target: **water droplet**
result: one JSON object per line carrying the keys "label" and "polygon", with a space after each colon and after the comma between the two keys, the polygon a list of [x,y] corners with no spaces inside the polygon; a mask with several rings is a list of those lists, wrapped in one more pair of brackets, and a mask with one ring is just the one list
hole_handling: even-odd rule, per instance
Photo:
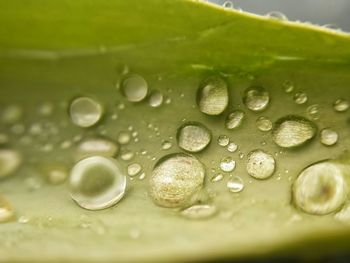
{"label": "water droplet", "polygon": [[267,12],[266,16],[271,19],[274,19],[282,21],[286,21],[289,19],[284,14],[278,11],[272,11],[268,13]]}
{"label": "water droplet", "polygon": [[266,179],[273,175],[273,174],[275,170],[275,161],[274,157],[270,154],[258,149],[251,151],[248,155],[248,157],[246,169],[249,175],[257,179]]}
{"label": "water droplet", "polygon": [[348,101],[343,99],[337,99],[333,104],[333,106],[334,110],[338,112],[342,112],[347,111],[350,105]]}
{"label": "water droplet", "polygon": [[164,97],[163,99],[163,94],[161,92],[157,91],[153,91],[150,96],[149,99],[149,105],[152,107],[160,107],[162,105],[163,101]]}
{"label": "water droplet", "polygon": [[286,93],[290,93],[293,92],[294,88],[294,84],[290,81],[286,80],[288,81],[283,82],[282,87],[283,85],[284,90]]}
{"label": "water droplet", "polygon": [[132,177],[137,175],[141,172],[142,168],[140,164],[138,163],[133,163],[129,165],[128,165],[127,169],[128,175]]}
{"label": "water droplet", "polygon": [[11,221],[14,217],[14,211],[11,205],[8,200],[4,199],[6,198],[0,195],[0,223],[3,223]]}
{"label": "water droplet", "polygon": [[228,137],[229,136],[223,135],[221,135],[219,136],[217,142],[218,140],[218,145],[224,147],[228,145],[230,141]]}
{"label": "water droplet", "polygon": [[85,127],[90,127],[94,125],[101,119],[103,112],[103,108],[100,103],[90,98],[86,97],[80,97],[75,99],[74,99],[71,104],[69,110],[71,119],[74,124],[80,127],[87,128]]}
{"label": "water droplet", "polygon": [[245,116],[245,114],[243,111],[239,110],[236,110],[228,114],[227,118],[226,116],[225,124],[226,128],[231,130],[232,129],[238,128],[242,123],[243,120]]}
{"label": "water droplet", "polygon": [[230,192],[235,193],[241,192],[244,188],[244,183],[242,179],[238,176],[233,176],[231,177],[230,177],[227,183],[227,187]]}
{"label": "water droplet", "polygon": [[222,159],[220,163],[220,169],[224,172],[231,172],[235,169],[236,163],[231,157],[226,157]]}
{"label": "water droplet", "polygon": [[201,112],[210,115],[218,115],[222,113],[226,108],[228,104],[229,99],[227,83],[219,77],[211,77],[202,83],[199,87],[197,94],[197,103]]}
{"label": "water droplet", "polygon": [[223,3],[223,7],[228,9],[232,9],[234,6],[232,2],[230,1],[226,1]]}
{"label": "water droplet", "polygon": [[126,187],[126,177],[122,172],[122,170],[116,160],[110,158],[99,156],[92,156],[94,157],[89,157],[78,162],[72,169],[69,182],[72,199],[81,207],[90,210],[97,210],[110,207],[118,202],[124,195]]}
{"label": "water droplet", "polygon": [[151,197],[156,204],[165,207],[179,207],[187,205],[190,203],[195,201],[193,199],[202,187],[204,182],[205,173],[205,169],[201,162],[200,162],[193,156],[181,153],[167,155],[160,159],[155,166],[153,170],[149,185],[150,189],[149,190]]}
{"label": "water droplet", "polygon": [[0,149],[0,179],[3,178],[7,177],[15,173],[18,169],[22,162],[22,157],[20,153],[15,150],[9,149]]}
{"label": "water droplet", "polygon": [[46,117],[51,115],[53,111],[54,107],[54,105],[50,102],[45,102],[41,104],[38,109],[38,113],[41,115]]}
{"label": "water droplet", "polygon": [[329,128],[324,128],[326,129],[321,130],[320,135],[320,139],[321,143],[327,146],[331,146],[337,143],[338,139],[338,133],[335,131]]}
{"label": "water droplet", "polygon": [[205,219],[209,218],[213,216],[217,213],[217,209],[216,206],[212,205],[205,204],[202,204],[198,205],[193,205],[181,211],[180,215],[186,218],[196,220],[201,219]]}
{"label": "water droplet", "polygon": [[68,172],[67,168],[63,165],[57,164],[51,164],[44,167],[43,168],[45,175],[49,183],[55,185],[61,184],[61,183],[65,182],[68,177]]}
{"label": "water droplet", "polygon": [[141,101],[147,96],[148,90],[148,84],[144,78],[139,75],[133,74],[132,74],[123,79],[122,84],[122,92],[125,97],[130,101],[133,102],[137,102]]}
{"label": "water droplet", "polygon": [[131,138],[129,132],[125,131],[121,131],[118,135],[117,141],[122,145],[128,144],[130,142]]}
{"label": "water droplet", "polygon": [[276,123],[272,133],[274,142],[279,146],[284,148],[288,148],[295,147],[303,145],[307,142],[314,138],[317,132],[317,128],[315,124],[307,119],[303,117],[295,115],[289,115],[279,119]]}
{"label": "water droplet", "polygon": [[165,102],[165,104],[170,104],[172,100],[171,97],[166,97]]}
{"label": "water droplet", "polygon": [[146,173],[144,172],[142,172],[139,176],[138,180],[139,179],[140,180],[144,180],[146,176]]}
{"label": "water droplet", "polygon": [[305,104],[307,102],[308,98],[306,93],[302,92],[297,92],[294,96],[294,102],[297,104],[302,105],[300,104]]}
{"label": "water droplet", "polygon": [[15,105],[10,105],[5,108],[1,116],[1,119],[4,123],[9,124],[13,124],[17,122],[21,119],[23,115],[23,111],[21,107],[18,105],[13,104]]}
{"label": "water droplet", "polygon": [[310,166],[303,170],[296,180],[293,185],[293,200],[297,207],[298,207],[305,212],[311,214],[324,215],[335,211],[343,205],[347,197],[347,188],[343,172],[340,166],[334,163],[327,161],[317,163]]}
{"label": "water droplet", "polygon": [[78,160],[84,159],[84,158],[96,155],[108,157],[115,157],[119,150],[119,145],[112,141],[106,138],[89,138],[80,142],[77,146],[75,152],[75,159]]}
{"label": "water droplet", "polygon": [[225,176],[221,173],[218,173],[216,174],[212,177],[211,182],[217,182],[221,181],[224,177]]}
{"label": "water droplet", "polygon": [[230,142],[227,146],[227,150],[232,153],[234,152],[238,149],[238,145],[236,143],[232,142]]}
{"label": "water droplet", "polygon": [[312,118],[314,120],[318,120],[320,117],[320,106],[317,104],[312,104],[314,105],[310,105],[307,109],[307,112],[311,119]]}
{"label": "water droplet", "polygon": [[256,122],[257,128],[261,131],[265,131],[263,132],[269,131],[271,130],[273,126],[271,121],[268,117],[262,116],[258,118]]}
{"label": "water droplet", "polygon": [[133,152],[129,150],[124,150],[121,155],[121,159],[125,161],[128,161],[134,158],[134,152]]}
{"label": "water droplet", "polygon": [[179,128],[177,134],[177,139],[179,147],[187,151],[192,152],[199,152],[206,148],[209,144],[211,140],[211,131],[202,124],[197,122],[188,122],[190,123],[186,123]]}
{"label": "water droplet", "polygon": [[266,89],[260,86],[252,86],[254,87],[247,88],[244,93],[243,100],[243,102],[248,109],[252,111],[262,111],[267,108],[270,99],[269,94],[266,90]]}
{"label": "water droplet", "polygon": [[30,222],[30,218],[27,216],[20,216],[18,219],[18,223],[22,224],[26,224]]}
{"label": "water droplet", "polygon": [[169,141],[163,141],[162,144],[162,148],[163,150],[167,150],[171,148],[172,147],[172,143]]}

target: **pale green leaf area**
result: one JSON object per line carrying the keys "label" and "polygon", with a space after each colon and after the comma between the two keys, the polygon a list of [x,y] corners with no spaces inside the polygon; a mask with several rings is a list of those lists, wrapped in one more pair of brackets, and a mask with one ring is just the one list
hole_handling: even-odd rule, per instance
{"label": "pale green leaf area", "polygon": [[[339,156],[350,148],[348,113],[336,113],[331,105],[338,98],[350,99],[349,91],[350,75],[350,39],[349,35],[289,22],[283,22],[220,8],[200,2],[173,0],[121,1],[66,1],[65,0],[0,1],[0,113],[10,104],[18,104],[25,110],[22,122],[28,129],[34,123],[52,123],[59,129],[57,134],[48,136],[45,140],[34,137],[32,144],[22,144],[20,138],[27,134],[12,134],[11,126],[0,123],[0,131],[10,135],[11,146],[24,153],[24,163],[17,174],[0,182],[0,191],[13,205],[17,218],[28,217],[29,223],[11,222],[0,224],[0,261],[25,262],[114,262],[137,261],[145,262],[237,259],[276,255],[316,255],[349,249],[350,227],[346,223],[337,221],[332,214],[321,216],[308,215],[300,211],[292,204],[291,185],[301,170],[314,162]],[[78,135],[85,137],[102,134],[115,140],[119,132],[127,130],[130,125],[138,134],[139,141],[121,147],[121,153],[127,149],[137,153],[132,161],[124,161],[117,157],[125,169],[128,163],[139,162],[148,176],[143,180],[129,180],[127,193],[121,202],[111,208],[99,211],[86,211],[72,201],[66,184],[58,186],[50,185],[43,180],[38,167],[44,163],[61,162],[69,167],[73,165],[72,153],[75,145],[68,149],[61,149],[59,144]],[[148,181],[153,167],[157,160],[167,154],[181,151],[176,144],[176,131],[186,121],[199,121],[212,131],[213,138],[209,147],[195,156],[205,165],[207,170],[205,188],[213,196],[209,202],[219,208],[216,216],[203,220],[190,220],[179,216],[179,209],[157,207],[148,196]],[[296,114],[308,117],[307,107],[313,104],[320,105],[320,118],[314,121],[319,129],[331,127],[339,133],[339,141],[334,147],[324,147],[317,137],[309,144],[294,150],[283,150],[273,143],[270,132],[258,131],[255,122],[258,116],[267,116],[274,121],[287,114]],[[229,108],[221,115],[213,118],[200,112],[196,104],[196,90],[204,78],[218,73],[228,82],[230,95]],[[158,108],[151,108],[146,100],[139,103],[129,103],[115,87],[126,67],[145,78],[151,90],[159,90],[173,101]],[[69,101],[80,95],[90,96],[103,103],[106,110],[103,120],[93,128],[81,129],[71,123],[68,114]],[[245,170],[246,156],[250,151],[259,148],[273,154],[277,163],[277,170],[269,180],[255,180]],[[227,175],[221,182],[213,183],[209,180],[219,169],[220,159],[231,155],[237,162],[237,167],[232,173],[241,177],[245,185],[244,190],[236,195],[226,189]],[[252,113],[241,103],[244,89],[254,84],[262,85],[270,92],[271,100],[269,107],[262,113]],[[246,111],[246,118],[239,129],[231,131],[225,129],[224,122],[227,113],[235,108]],[[217,145],[217,136],[227,134],[238,146],[238,152],[232,153]],[[55,110],[49,118],[37,115],[38,104],[52,101]],[[297,90],[308,94],[308,102],[303,105],[294,104],[293,95]],[[289,80],[296,86],[292,94],[286,94],[282,84]],[[169,140],[174,145],[168,150],[161,150],[162,140]],[[54,150],[46,153],[39,149],[47,143],[53,144]],[[35,177],[41,184],[36,190],[27,185]],[[159,129],[159,136],[149,124]],[[110,119],[113,114],[118,116],[117,120]],[[144,148],[148,154],[140,154]]]}

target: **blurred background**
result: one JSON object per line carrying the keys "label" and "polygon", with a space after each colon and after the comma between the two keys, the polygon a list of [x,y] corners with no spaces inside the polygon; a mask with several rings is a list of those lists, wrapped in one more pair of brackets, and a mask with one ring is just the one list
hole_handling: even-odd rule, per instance
{"label": "blurred background", "polygon": [[327,25],[332,28],[339,28],[350,33],[350,0],[234,0],[230,1],[222,0],[210,0],[207,2],[210,2],[222,5],[226,2],[231,2],[236,9],[241,9],[248,12],[264,15],[272,11],[278,11],[283,13],[290,20],[294,21],[299,20],[304,22],[308,21],[314,24],[323,25]]}

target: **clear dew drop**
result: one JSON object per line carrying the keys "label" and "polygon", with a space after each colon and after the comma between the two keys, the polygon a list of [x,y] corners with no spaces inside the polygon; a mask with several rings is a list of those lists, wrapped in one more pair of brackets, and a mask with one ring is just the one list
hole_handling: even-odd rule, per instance
{"label": "clear dew drop", "polygon": [[207,204],[200,204],[196,205],[193,205],[185,209],[180,212],[181,216],[182,216],[188,219],[198,220],[201,219],[205,219],[209,218],[213,216],[217,213],[217,209],[216,206]]}
{"label": "clear dew drop", "polygon": [[286,82],[285,80],[282,84],[283,87],[285,92],[288,93],[290,93],[294,91],[294,86],[293,82],[292,82],[288,80]]}
{"label": "clear dew drop", "polygon": [[75,99],[71,102],[69,110],[70,116],[71,119],[74,124],[80,127],[85,128],[90,127],[96,124],[101,118],[103,114],[103,108],[101,104],[93,99],[88,97],[80,97]]}
{"label": "clear dew drop", "polygon": [[309,141],[314,138],[317,132],[317,127],[314,123],[303,117],[295,115],[288,115],[283,117],[276,121],[272,134],[274,142],[279,146],[285,148],[290,148],[299,146],[303,145]]}
{"label": "clear dew drop", "polygon": [[336,211],[344,204],[347,194],[347,188],[342,168],[339,164],[336,164],[329,161],[325,161],[319,163],[313,164],[302,171],[296,180],[293,185],[293,200],[296,206],[305,212],[310,214],[323,215]]}
{"label": "clear dew drop", "polygon": [[225,176],[221,173],[216,173],[218,174],[213,174],[215,175],[211,178],[211,182],[217,182],[221,181],[224,177]]}
{"label": "clear dew drop", "polygon": [[158,91],[153,91],[150,96],[149,99],[149,105],[154,108],[160,107],[163,103],[164,98],[162,93]]}
{"label": "clear dew drop", "polygon": [[221,160],[219,165],[220,169],[224,172],[231,172],[235,169],[236,163],[231,157],[226,157]]}
{"label": "clear dew drop", "polygon": [[267,12],[266,16],[271,19],[274,19],[282,21],[287,21],[288,19],[282,12],[276,11],[272,11],[268,13]]}
{"label": "clear dew drop", "polygon": [[230,177],[226,185],[228,190],[233,193],[237,193],[241,192],[244,188],[244,183],[242,179],[238,176],[233,176],[231,177]]}
{"label": "clear dew drop", "polygon": [[130,150],[124,150],[121,154],[121,159],[124,161],[128,161],[134,158],[134,152]]}
{"label": "clear dew drop", "polygon": [[347,111],[350,105],[348,101],[343,99],[338,99],[333,103],[333,107],[335,111],[339,112],[343,112]]}
{"label": "clear dew drop", "polygon": [[231,9],[234,7],[233,3],[230,1],[225,1],[222,5],[224,8]]}
{"label": "clear dew drop", "polygon": [[314,120],[318,120],[320,117],[320,106],[317,104],[312,104],[314,105],[310,105],[307,109],[307,112],[308,116]]}
{"label": "clear dew drop", "polygon": [[18,151],[11,149],[0,149],[0,179],[7,177],[14,174],[18,169],[20,166],[22,162],[22,156]]}
{"label": "clear dew drop", "polygon": [[308,101],[308,98],[306,93],[302,92],[298,92],[294,95],[294,99],[293,97],[295,103],[299,105],[304,104]]}
{"label": "clear dew drop", "polygon": [[257,128],[261,131],[265,131],[263,132],[270,131],[272,129],[273,125],[271,121],[268,117],[262,116],[260,116],[256,121]]}
{"label": "clear dew drop", "polygon": [[126,176],[122,173],[122,169],[116,160],[101,156],[92,156],[78,162],[73,168],[70,175],[69,185],[72,199],[81,207],[90,210],[98,210],[107,208],[113,206],[124,196],[126,187]]}
{"label": "clear dew drop", "polygon": [[232,153],[237,151],[238,147],[238,145],[236,143],[232,142],[230,142],[227,146],[227,150]]}
{"label": "clear dew drop", "polygon": [[243,120],[245,116],[245,114],[243,111],[239,110],[236,110],[228,114],[227,118],[226,116],[225,124],[226,128],[230,130],[235,129],[241,126]]}
{"label": "clear dew drop", "polygon": [[205,169],[202,163],[198,161],[198,159],[191,155],[180,153],[166,155],[157,162],[153,170],[149,183],[149,194],[153,201],[158,205],[165,207],[181,207],[192,204],[196,196],[203,186],[205,174]]}
{"label": "clear dew drop", "polygon": [[167,150],[171,148],[172,147],[172,143],[169,141],[163,141],[161,146],[162,148],[162,150]]}
{"label": "clear dew drop", "polygon": [[118,143],[122,145],[128,144],[130,142],[131,138],[130,133],[127,131],[123,131],[119,132],[117,139]]}
{"label": "clear dew drop", "polygon": [[322,129],[320,133],[320,139],[321,143],[327,146],[331,146],[337,143],[339,137],[337,132],[329,128],[324,128],[326,129]]}
{"label": "clear dew drop", "polygon": [[188,122],[190,123],[186,123],[179,128],[177,132],[177,138],[178,144],[180,148],[189,152],[199,152],[206,148],[209,144],[211,141],[211,131],[202,124],[197,122]]}
{"label": "clear dew drop", "polygon": [[14,104],[6,107],[3,111],[1,115],[1,121],[4,123],[9,124],[13,124],[21,120],[21,119],[23,115],[23,109],[18,105]]}
{"label": "clear dew drop", "polygon": [[95,137],[97,138],[89,138],[85,139],[78,144],[75,150],[75,159],[78,160],[84,159],[84,158],[96,155],[108,157],[112,157],[116,156],[119,150],[119,145],[116,143],[106,138],[99,137],[101,138]]}
{"label": "clear dew drop", "polygon": [[266,89],[260,86],[252,86],[254,87],[247,88],[244,93],[243,98],[243,102],[244,104],[249,110],[254,111],[262,111],[268,107],[270,99],[269,93],[266,90]]}
{"label": "clear dew drop", "polygon": [[229,137],[225,135],[220,135],[218,138],[217,143],[218,141],[218,145],[224,147],[228,145],[230,141]]}
{"label": "clear dew drop", "polygon": [[138,163],[133,163],[129,165],[128,165],[127,169],[128,175],[132,177],[138,175],[142,170],[142,166]]}
{"label": "clear dew drop", "polygon": [[46,117],[51,115],[53,113],[54,107],[53,103],[49,102],[45,102],[43,103],[39,106],[38,111],[39,115]]}
{"label": "clear dew drop", "polygon": [[0,223],[3,223],[11,221],[14,217],[14,210],[12,206],[9,201],[5,199],[6,198],[1,195],[0,196]]}
{"label": "clear dew drop", "polygon": [[270,154],[265,152],[265,151],[259,149],[251,151],[248,155],[246,169],[249,175],[257,179],[266,179],[272,176],[275,170],[275,161],[274,157]]}
{"label": "clear dew drop", "polygon": [[121,84],[123,94],[127,99],[128,101],[133,102],[139,102],[143,100],[147,96],[148,90],[148,84],[145,79],[141,76],[136,74],[131,74],[133,75],[129,75],[122,80],[122,86]]}
{"label": "clear dew drop", "polygon": [[219,115],[227,108],[229,100],[228,89],[227,84],[224,80],[219,77],[211,77],[203,82],[199,87],[197,94],[197,103],[200,110],[202,112],[209,115]]}

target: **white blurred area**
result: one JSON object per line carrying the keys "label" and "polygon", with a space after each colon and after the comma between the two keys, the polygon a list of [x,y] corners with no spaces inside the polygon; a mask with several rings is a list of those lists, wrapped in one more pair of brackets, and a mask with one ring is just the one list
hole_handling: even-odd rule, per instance
{"label": "white blurred area", "polygon": [[[245,11],[262,15],[264,15],[271,11],[277,11],[281,12],[287,16],[289,20],[295,21],[297,20],[305,22],[307,21],[319,25],[328,25],[333,28],[339,28],[350,33],[350,0],[232,0],[231,2],[235,8],[239,8]],[[221,5],[228,1],[222,0],[210,0],[207,2],[212,2]]]}

